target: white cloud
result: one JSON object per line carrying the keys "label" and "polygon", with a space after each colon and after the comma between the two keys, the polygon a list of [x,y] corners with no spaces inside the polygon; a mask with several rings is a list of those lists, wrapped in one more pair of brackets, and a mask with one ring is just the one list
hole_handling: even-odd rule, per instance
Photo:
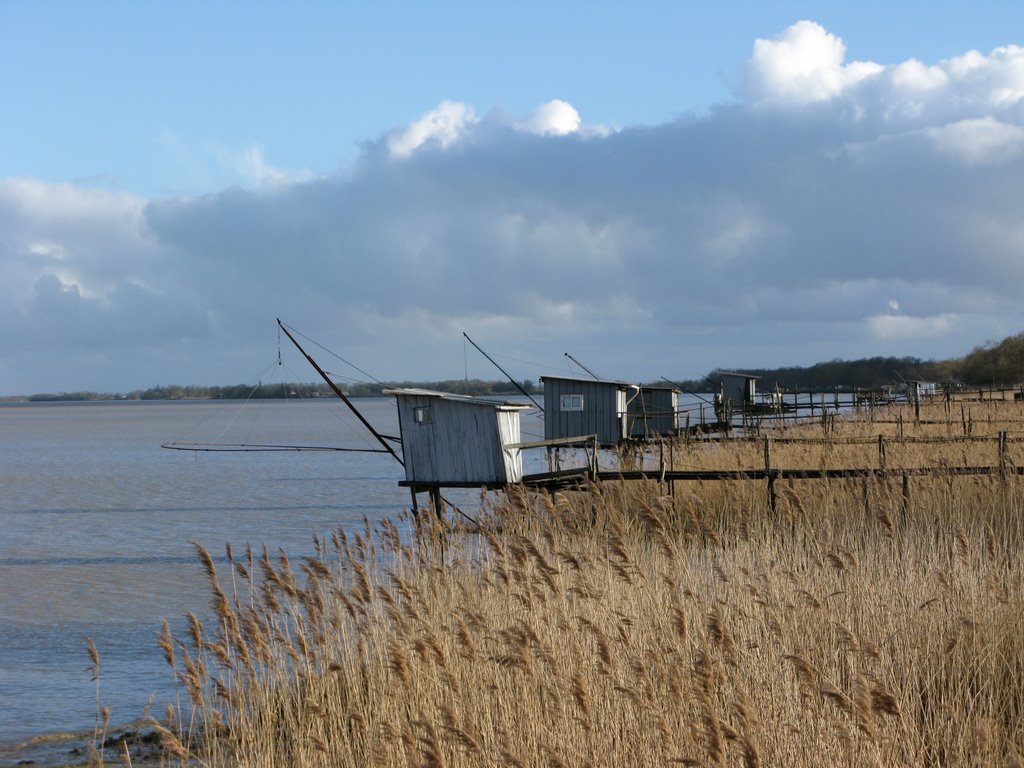
{"label": "white cloud", "polygon": [[143,218],[146,202],[143,198],[65,183],[52,184],[32,179],[0,178],[0,222],[5,222],[8,231],[6,240],[0,240],[4,249],[0,261],[0,299],[19,307],[31,293],[30,284],[42,274],[52,275],[85,296],[100,299],[114,288],[123,270],[144,262],[153,249],[145,231]]}
{"label": "white cloud", "polygon": [[[462,329],[495,351],[518,349],[520,358],[558,364],[567,348],[610,377],[698,376],[716,367],[788,365],[881,354],[951,357],[1024,327],[1024,203],[1018,194],[1024,170],[1023,56],[1015,46],[933,62],[848,65],[841,39],[809,21],[756,45],[747,70],[750,100],[668,124],[602,132],[585,126],[569,101],[549,101],[519,120],[494,109],[480,120],[470,105],[448,100],[405,127],[380,136],[343,175],[300,176],[274,167],[257,144],[234,156],[234,175],[247,183],[204,195],[155,200],[30,179],[0,179],[0,361],[25,373],[2,382],[9,393],[81,388],[92,360],[110,360],[103,388],[124,389],[161,383],[220,383],[244,380],[276,354],[275,316],[325,341],[382,378],[448,378],[463,371]],[[38,349],[62,365],[40,363]],[[514,374],[535,379],[536,369]]]}
{"label": "white cloud", "polygon": [[902,341],[915,341],[929,337],[937,337],[949,334],[955,327],[958,319],[957,315],[948,313],[927,317],[914,317],[903,315],[883,314],[867,317],[866,323],[870,332],[875,338],[885,341],[897,340]]}
{"label": "white cloud", "polygon": [[1003,122],[990,116],[979,118],[966,119],[947,125],[927,129],[927,134],[936,148],[941,152],[949,154],[969,165],[987,165],[1012,159],[1019,155],[1024,147],[1024,127]]}
{"label": "white cloud", "polygon": [[258,187],[278,188],[312,179],[315,175],[308,170],[298,171],[289,171],[272,165],[266,161],[262,145],[253,143],[241,152],[227,157],[227,162],[234,170],[249,186]]}
{"label": "white cloud", "polygon": [[895,90],[909,93],[934,91],[948,84],[951,76],[940,66],[927,66],[918,60],[912,59],[892,67],[889,73]]}
{"label": "white cloud", "polygon": [[556,99],[540,105],[516,126],[522,130],[539,135],[565,135],[579,131],[582,123],[578,112],[572,105],[565,101]]}
{"label": "white cloud", "polygon": [[846,88],[882,71],[881,65],[868,62],[855,62],[844,64],[846,48],[842,40],[815,22],[804,20],[796,23],[773,39],[757,39],[747,70],[747,88],[754,101],[776,101],[798,104],[804,104],[831,99]]}
{"label": "white cloud", "polygon": [[424,145],[433,144],[446,148],[462,137],[469,128],[479,122],[472,108],[465,103],[449,100],[445,100],[437,107],[426,114],[403,130],[393,132],[388,139],[388,146],[393,156],[406,157]]}
{"label": "white cloud", "polygon": [[68,183],[51,183],[29,178],[0,178],[0,205],[18,210],[26,222],[39,222],[100,221],[119,227],[138,221],[142,210],[147,202],[145,198],[125,193],[119,193]]}
{"label": "white cloud", "polygon": [[840,38],[813,21],[799,21],[773,38],[756,40],[745,70],[745,93],[750,104],[797,107],[830,102],[858,120],[877,119],[918,128],[930,123],[950,123],[1014,109],[1024,101],[1024,48],[1014,45],[998,47],[987,55],[972,51],[931,64],[912,59],[890,65],[861,61],[845,62],[846,46]]}

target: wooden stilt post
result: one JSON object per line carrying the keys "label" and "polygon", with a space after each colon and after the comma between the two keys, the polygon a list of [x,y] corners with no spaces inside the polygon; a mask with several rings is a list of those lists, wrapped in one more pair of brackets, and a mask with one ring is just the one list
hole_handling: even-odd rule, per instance
{"label": "wooden stilt post", "polygon": [[439,487],[432,487],[430,491],[431,506],[438,521],[443,521],[443,499],[442,499]]}
{"label": "wooden stilt post", "polygon": [[664,486],[666,473],[665,448],[664,439],[659,440],[659,457],[660,469],[659,492],[662,492],[662,486]]}

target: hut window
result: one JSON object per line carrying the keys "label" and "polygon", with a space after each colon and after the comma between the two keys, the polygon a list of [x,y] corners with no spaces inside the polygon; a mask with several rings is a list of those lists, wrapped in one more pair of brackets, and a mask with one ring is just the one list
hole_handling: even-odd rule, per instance
{"label": "hut window", "polygon": [[584,411],[584,402],[582,394],[563,394],[560,401],[562,411]]}
{"label": "hut window", "polygon": [[415,423],[422,424],[431,423],[432,419],[431,408],[430,406],[420,406],[413,409]]}

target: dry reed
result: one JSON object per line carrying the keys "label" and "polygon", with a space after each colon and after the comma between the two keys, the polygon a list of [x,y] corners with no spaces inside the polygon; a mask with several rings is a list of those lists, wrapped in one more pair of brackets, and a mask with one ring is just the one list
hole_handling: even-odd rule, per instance
{"label": "dry reed", "polygon": [[[359,533],[338,531],[295,570],[284,554],[233,562],[231,590],[226,591],[208,553],[197,547],[212,587],[215,627],[193,626],[185,641],[160,634],[165,656],[189,696],[159,728],[168,765],[248,766],[705,765],[1018,765],[1024,750],[1024,602],[1019,479],[917,477],[909,503],[898,482],[846,480],[784,483],[773,515],[761,484],[743,480],[669,488],[656,482],[606,483],[550,495],[516,489],[486,505],[475,534],[402,518]],[[756,467],[761,455],[737,440],[678,448],[679,464],[706,467]],[[861,445],[791,443],[772,454],[781,466],[821,466],[854,460]],[[961,446],[904,443],[885,455],[890,466],[932,466],[964,460]],[[861,437],[872,425],[841,421],[832,434]]]}

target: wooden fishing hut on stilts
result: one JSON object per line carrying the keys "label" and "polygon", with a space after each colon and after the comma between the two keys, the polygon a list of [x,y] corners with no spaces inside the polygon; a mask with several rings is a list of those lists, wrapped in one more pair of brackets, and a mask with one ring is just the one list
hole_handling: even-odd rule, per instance
{"label": "wooden fishing hut on stilts", "polygon": [[746,406],[754,404],[756,396],[756,382],[760,377],[744,373],[720,371],[717,373],[721,381],[721,394],[723,402],[732,404],[734,410],[741,410]]}
{"label": "wooden fishing hut on stilts", "polygon": [[596,435],[600,447],[616,447],[631,434],[627,420],[629,399],[638,393],[639,387],[621,381],[561,376],[542,376],[544,395],[544,416],[545,440],[552,440],[582,435]]}
{"label": "wooden fishing hut on stilts", "polygon": [[417,510],[417,493],[429,492],[432,510],[440,516],[442,508],[440,488],[483,488],[498,489],[523,482],[536,484],[557,480],[559,473],[524,474],[523,453],[525,449],[555,445],[589,445],[587,467],[566,471],[576,476],[597,470],[597,445],[593,435],[563,439],[523,442],[521,438],[520,413],[534,406],[518,402],[501,401],[418,389],[393,389],[382,393],[396,397],[406,480],[399,484],[411,489],[413,509]]}

